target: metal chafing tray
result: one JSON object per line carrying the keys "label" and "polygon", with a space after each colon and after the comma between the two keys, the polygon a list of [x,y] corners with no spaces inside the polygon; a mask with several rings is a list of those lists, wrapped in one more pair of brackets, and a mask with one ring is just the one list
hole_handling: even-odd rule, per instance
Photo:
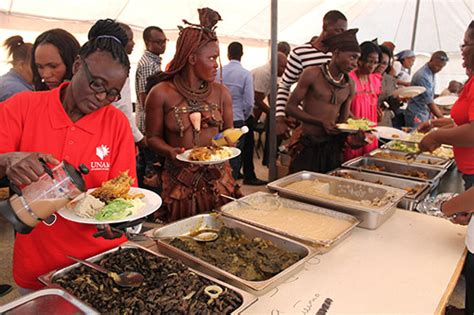
{"label": "metal chafing tray", "polygon": [[[366,155],[379,159],[394,161],[410,165],[422,166],[427,166],[445,169],[449,168],[452,165],[453,161],[452,159],[438,157],[430,155],[421,154],[417,156],[415,161],[409,162],[404,158],[407,153],[400,151],[393,150],[387,149],[375,149]],[[388,157],[376,156],[381,153],[385,153],[389,154],[394,157]],[[402,159],[396,159],[400,157]]]}
{"label": "metal chafing tray", "polygon": [[[410,165],[392,160],[386,160],[369,157],[358,157],[342,164],[343,167],[372,173],[392,176],[430,183],[434,186],[438,185],[441,178],[447,170],[428,166]],[[426,173],[427,179],[401,174],[407,171],[417,171]],[[384,170],[375,170],[367,169],[366,166],[373,166],[382,167]]]}
{"label": "metal chafing tray", "polygon": [[258,237],[271,242],[276,246],[285,250],[299,253],[303,258],[281,272],[269,279],[262,281],[252,281],[246,280],[219,268],[171,245],[164,241],[158,240],[156,242],[160,252],[164,253],[168,256],[173,257],[196,269],[211,275],[228,283],[259,295],[263,294],[280,284],[285,280],[302,269],[305,262],[318,252],[305,245],[276,234],[245,223],[219,214],[201,214],[178,221],[156,229],[148,233],[156,237],[174,237],[188,234],[193,231],[209,228],[218,229],[224,225],[228,227],[240,229],[244,234],[251,238]]}
{"label": "metal chafing tray", "polygon": [[[267,187],[271,190],[278,191],[280,195],[335,209],[356,216],[361,222],[358,226],[369,229],[375,229],[388,219],[394,212],[398,203],[407,192],[396,188],[382,186],[375,184],[348,179],[317,173],[306,171],[302,171],[297,173],[284,177],[268,184]],[[384,205],[379,207],[363,205],[355,202],[346,202],[342,200],[333,199],[299,192],[286,188],[289,184],[303,180],[314,180],[316,179],[329,184],[331,194],[337,197],[344,197],[355,201],[372,200],[385,196],[389,193],[392,198]]]}
{"label": "metal chafing tray", "polygon": [[[382,149],[388,149],[394,151],[400,152],[407,153],[407,151],[399,150],[396,146],[397,143],[403,143],[408,146],[413,148],[411,149],[416,151],[418,143],[409,141],[397,140],[393,140],[389,142],[388,142],[381,146]],[[438,156],[433,154],[429,152],[423,152],[423,154],[422,155],[431,157],[435,157],[449,159],[450,161],[450,165],[454,162],[453,157],[447,157],[449,156],[444,157]],[[447,149],[451,149],[452,151],[452,146],[443,144],[441,147]]]}
{"label": "metal chafing tray", "polygon": [[40,290],[19,298],[7,304],[0,306],[0,314],[6,314],[10,315],[21,314],[47,314],[51,315],[82,314],[99,314],[96,310],[92,308],[64,290],[57,288],[49,288]]}
{"label": "metal chafing tray", "polygon": [[423,200],[431,190],[432,186],[429,182],[422,182],[388,176],[349,169],[345,169],[339,168],[328,173],[329,175],[338,176],[335,174],[347,175],[351,178],[357,180],[388,186],[405,190],[413,187],[420,186],[419,190],[414,194],[407,193],[403,199],[399,202],[398,207],[409,210],[414,210],[419,201]]}
{"label": "metal chafing tray", "polygon": [[[198,271],[192,268],[188,269],[193,272],[222,286],[234,291],[239,294],[242,298],[242,305],[231,314],[239,314],[255,302],[257,299],[255,296],[231,285],[223,282],[213,277]],[[61,276],[71,270],[77,268],[82,264],[76,263],[66,267],[58,270],[54,270],[38,278],[42,283],[49,287],[56,288],[60,288],[63,290],[59,285],[53,283],[53,279],[57,276]],[[101,260],[106,254],[112,253],[116,251],[120,248],[124,249],[131,248],[137,248],[159,257],[170,258],[165,255],[158,253],[137,244],[129,242],[118,247],[89,258],[87,260],[95,262]],[[95,313],[99,313],[90,306]]]}
{"label": "metal chafing tray", "polygon": [[351,215],[300,202],[293,200],[279,197],[278,195],[262,192],[257,192],[238,199],[254,205],[262,204],[266,203],[271,204],[271,201],[276,199],[283,206],[289,208],[297,209],[328,216],[350,222],[351,224],[349,227],[336,237],[327,239],[315,239],[309,238],[292,233],[283,230],[270,227],[258,222],[239,217],[228,212],[231,210],[245,208],[246,206],[240,202],[236,201],[228,203],[221,207],[219,211],[224,215],[229,216],[233,218],[288,237],[317,248],[321,251],[321,254],[327,252],[343,240],[349,236],[352,231],[360,222],[358,219]]}

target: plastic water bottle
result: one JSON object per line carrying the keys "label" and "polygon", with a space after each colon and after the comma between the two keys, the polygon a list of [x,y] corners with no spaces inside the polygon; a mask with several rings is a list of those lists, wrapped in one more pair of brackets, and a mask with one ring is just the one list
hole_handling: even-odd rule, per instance
{"label": "plastic water bottle", "polygon": [[244,134],[248,132],[249,132],[249,128],[246,126],[244,126],[240,128],[230,128],[223,131],[219,133],[212,139],[212,143],[215,145],[220,146],[224,146],[228,145],[228,144],[225,138],[227,137],[228,139],[234,143],[237,142],[240,137]]}

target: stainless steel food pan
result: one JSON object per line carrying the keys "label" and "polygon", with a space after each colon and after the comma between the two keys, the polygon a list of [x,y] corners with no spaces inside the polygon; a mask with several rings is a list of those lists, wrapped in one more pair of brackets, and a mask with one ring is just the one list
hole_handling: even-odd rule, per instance
{"label": "stainless steel food pan", "polygon": [[171,245],[165,241],[156,241],[160,252],[180,260],[184,263],[196,269],[211,275],[228,283],[238,287],[260,295],[267,292],[281,283],[303,268],[305,262],[315,254],[316,251],[305,245],[290,239],[231,218],[217,214],[201,214],[188,218],[184,219],[156,229],[151,232],[151,235],[158,237],[174,237],[188,234],[193,231],[207,228],[218,229],[223,226],[240,229],[244,234],[250,238],[258,237],[271,242],[278,248],[293,252],[297,252],[302,258],[291,266],[269,279],[262,281],[251,281],[243,279],[231,273],[217,267]]}
{"label": "stainless steel food pan", "polygon": [[408,192],[405,197],[414,198],[414,199],[425,196],[428,190],[428,193],[432,185],[428,183],[406,179],[402,179],[391,176],[383,175],[361,171],[350,169],[339,168],[328,173],[329,175],[341,177],[348,176],[353,179],[359,180],[392,187],[404,190],[408,190],[417,187],[419,188],[415,194]]}
{"label": "stainless steel food pan", "polygon": [[[255,296],[245,291],[223,282],[208,275],[202,273],[191,268],[188,269],[193,272],[222,286],[234,291],[239,294],[242,298],[242,305],[232,313],[235,314],[239,314],[247,308],[257,300]],[[60,286],[52,282],[55,277],[60,276],[64,274],[73,269],[77,268],[82,264],[76,263],[67,267],[57,270],[52,271],[46,274],[39,277],[39,280],[47,286],[55,288],[59,288]],[[112,253],[116,251],[120,248],[124,249],[131,248],[137,248],[141,250],[145,251],[159,257],[169,258],[165,255],[161,254],[152,251],[137,244],[129,242],[121,246],[107,251],[87,259],[91,261],[96,262],[100,261],[106,254]]]}
{"label": "stainless steel food pan", "polygon": [[[242,218],[230,212],[232,210],[238,210],[247,207],[244,203],[237,201],[230,202],[221,207],[219,211],[225,215],[236,219],[285,236],[318,248],[324,253],[330,250],[344,239],[349,236],[352,231],[360,222],[358,219],[351,215],[344,213],[335,211],[309,204],[300,202],[290,199],[279,197],[278,195],[261,192],[257,192],[238,199],[259,207],[259,205],[267,204],[275,204],[276,200],[282,207],[303,210],[312,213],[314,213],[331,217],[348,222],[350,226],[335,237],[319,239],[306,237],[294,232],[293,233],[280,229],[270,227],[264,224],[250,219]],[[311,224],[311,222],[306,222],[307,224]]]}
{"label": "stainless steel food pan", "polygon": [[[359,157],[345,162],[342,167],[378,174],[392,176],[431,183],[433,186],[437,186],[441,178],[447,170],[428,166],[410,165],[392,160],[385,160],[369,157]],[[425,179],[409,174],[403,174],[407,172],[422,172],[426,174],[427,178]],[[370,169],[370,167],[377,167],[381,169]]]}
{"label": "stainless steel food pan", "polygon": [[59,288],[48,288],[39,290],[19,298],[4,305],[0,306],[0,314],[16,315],[25,314],[45,314],[54,315],[77,314],[99,314],[96,310],[92,308],[64,290]]}
{"label": "stainless steel food pan", "polygon": [[[282,196],[307,202],[323,206],[350,214],[358,218],[362,222],[358,225],[364,228],[375,229],[388,219],[394,212],[396,206],[406,193],[406,191],[390,187],[385,187],[375,184],[337,177],[328,175],[306,171],[303,171],[284,177],[268,184],[267,186],[271,191],[276,191]],[[287,188],[288,184],[304,180],[317,180],[329,184],[330,194],[335,197],[331,198],[300,192]],[[382,199],[386,200],[385,204],[378,206],[371,206],[360,203],[366,201],[372,201],[378,199]],[[338,197],[346,198],[339,200]]]}
{"label": "stainless steel food pan", "polygon": [[[382,149],[389,149],[394,151],[403,152],[405,153],[409,151],[407,150],[402,150],[396,145],[400,143],[401,143],[406,145],[410,150],[412,152],[417,150],[417,143],[408,141],[398,140],[391,140],[393,141],[388,142],[381,146]],[[423,152],[423,156],[424,155],[432,157],[441,157],[428,152]],[[441,147],[452,150],[452,146],[443,144]],[[446,156],[441,158],[451,159],[451,165],[454,161],[452,156]]]}
{"label": "stainless steel food pan", "polygon": [[[397,151],[388,149],[375,149],[366,155],[379,159],[393,160],[398,162],[403,163],[410,165],[423,166],[428,166],[445,169],[449,168],[453,161],[452,159],[443,158],[430,155],[421,154],[417,156],[415,160],[411,162],[408,162],[405,157],[406,153],[401,151]],[[376,156],[383,153],[390,154],[390,157],[386,157]]]}

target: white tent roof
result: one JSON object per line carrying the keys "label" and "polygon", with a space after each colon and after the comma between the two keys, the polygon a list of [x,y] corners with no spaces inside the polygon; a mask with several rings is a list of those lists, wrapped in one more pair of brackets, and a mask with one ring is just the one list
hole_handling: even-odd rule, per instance
{"label": "white tent roof", "polygon": [[[224,19],[218,26],[218,35],[222,38],[235,38],[244,39],[251,43],[266,45],[270,37],[270,0],[171,0],[44,0],[40,1],[24,0],[0,0],[0,28],[42,31],[58,25],[73,32],[85,33],[92,23],[101,18],[110,17],[130,25],[139,31],[150,25],[160,26],[171,34],[183,17],[192,22],[198,22],[196,8],[208,6],[218,11]],[[399,50],[410,48],[415,14],[416,0],[278,0],[278,38],[297,45],[320,33],[322,16],[329,10],[337,9],[346,14],[350,28],[356,27],[360,29],[358,36],[360,41],[379,37],[379,41],[390,40],[394,42]],[[418,27],[415,50],[419,52],[431,52],[440,49],[450,52],[458,51],[465,29],[474,16],[474,0],[420,0]]]}

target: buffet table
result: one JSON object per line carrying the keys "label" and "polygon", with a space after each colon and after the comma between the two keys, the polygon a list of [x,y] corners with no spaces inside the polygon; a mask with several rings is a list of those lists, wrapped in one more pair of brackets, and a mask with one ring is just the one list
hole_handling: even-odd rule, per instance
{"label": "buffet table", "polygon": [[333,300],[329,308],[331,313],[442,313],[461,271],[465,255],[464,242],[466,227],[453,224],[443,219],[403,210],[397,210],[395,214],[376,230],[355,229],[350,237],[325,255],[315,257],[307,263],[305,269],[282,285],[263,296],[244,313],[251,314],[273,314],[286,313],[315,314],[327,297]]}
{"label": "buffet table", "polygon": [[328,297],[333,301],[329,303],[330,313],[442,313],[461,272],[465,254],[464,240],[466,228],[438,218],[404,210],[397,210],[394,215],[376,230],[356,228],[350,237],[324,255],[316,256],[308,262],[303,270],[278,287],[259,297],[258,301],[243,313],[248,314],[275,314],[286,313],[315,314]]}

